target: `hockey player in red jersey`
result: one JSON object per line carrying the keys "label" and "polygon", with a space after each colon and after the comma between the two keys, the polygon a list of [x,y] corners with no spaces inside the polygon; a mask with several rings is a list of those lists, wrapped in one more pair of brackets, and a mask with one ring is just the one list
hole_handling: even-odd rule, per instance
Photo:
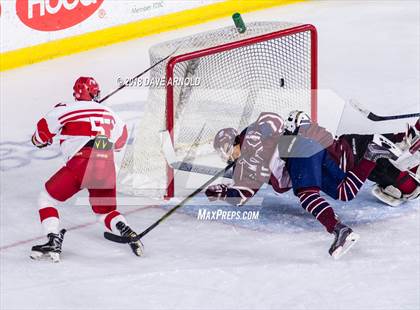
{"label": "hockey player in red jersey", "polygon": [[[40,194],[38,200],[39,214],[42,225],[48,238],[48,243],[32,247],[31,258],[38,259],[47,257],[56,262],[60,260],[63,239],[66,229],[59,229],[60,221],[57,206],[85,188],[88,192],[92,210],[108,230],[119,233],[124,236],[135,236],[136,234],[128,225],[126,219],[116,209],[116,172],[114,158],[114,151],[118,152],[125,146],[128,134],[126,126],[120,118],[109,108],[97,102],[100,94],[99,84],[91,77],[79,77],[73,86],[75,102],[58,104],[42,118],[38,121],[35,132],[32,137],[32,143],[39,148],[43,148],[52,144],[54,136],[58,138],[62,152],[66,162],[45,184],[45,188]],[[143,246],[139,241],[129,244],[135,255],[142,256]]]}
{"label": "hockey player in red jersey", "polygon": [[[235,129],[224,129],[219,132],[215,139],[214,147],[226,158],[237,159],[233,178],[234,184],[229,186],[224,184],[210,186],[205,193],[210,200],[221,199],[240,206],[255,194],[263,183],[268,183],[272,185],[274,190],[281,193],[293,187],[295,193],[300,199],[303,208],[315,216],[318,221],[326,227],[327,231],[335,234],[335,239],[330,249],[330,254],[335,257],[341,256],[353,243],[348,241],[356,240],[357,236],[351,229],[338,221],[333,210],[329,205],[319,194],[320,189],[333,198],[345,201],[353,199],[366,179],[375,168],[375,162],[393,156],[390,152],[375,144],[371,144],[372,136],[363,137],[364,148],[359,154],[357,159],[345,137],[336,140],[323,128],[311,123],[310,118],[302,112],[294,110],[286,121],[286,130],[287,136],[281,135],[279,124],[276,135],[270,135],[270,125],[275,124],[280,117],[272,113],[264,113],[268,125],[261,121],[261,117],[242,132],[239,136],[234,137]],[[357,139],[353,134],[352,139]],[[272,147],[278,144],[278,148]]]}

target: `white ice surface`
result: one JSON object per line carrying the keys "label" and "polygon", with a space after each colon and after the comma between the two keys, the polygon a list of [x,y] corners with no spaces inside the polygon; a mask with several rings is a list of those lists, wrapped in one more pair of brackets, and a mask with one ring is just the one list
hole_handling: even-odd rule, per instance
{"label": "white ice surface", "polygon": [[[28,257],[30,246],[45,241],[38,220],[36,197],[46,179],[61,165],[55,145],[49,150],[35,150],[27,143],[37,119],[60,100],[71,100],[71,87],[74,79],[81,75],[96,76],[105,93],[115,87],[117,78],[135,75],[148,66],[147,50],[154,43],[196,32],[231,24],[230,18],[226,18],[215,22],[119,44],[2,73],[0,88],[1,109],[0,138],[1,173],[0,222],[0,309],[296,309],[420,309],[420,222],[418,201],[393,209],[378,203],[369,193],[371,184],[367,184],[357,199],[348,204],[333,203],[338,214],[362,236],[360,242],[340,261],[333,261],[327,253],[331,238],[314,219],[304,213],[290,194],[277,196],[268,189],[263,190],[247,209],[260,210],[260,221],[244,222],[229,221],[221,222],[198,221],[192,216],[203,199],[199,197],[181,213],[176,214],[144,238],[146,257],[140,259],[133,256],[127,246],[112,244],[102,238],[102,229],[87,206],[79,206],[74,198],[59,209],[63,226],[70,229],[65,238],[63,260],[60,264],[31,261]],[[419,5],[418,1],[319,1],[266,10],[244,15],[245,20],[280,20],[312,23],[317,26],[319,34],[319,80],[324,98],[331,98],[337,105],[325,100],[320,103],[320,123],[333,128],[338,126],[331,115],[340,115],[340,98],[355,98],[378,114],[419,112],[419,56],[420,52]],[[139,118],[146,93],[145,89],[128,89],[109,100],[127,121]],[[403,127],[404,121],[373,124],[349,109],[340,126],[340,130],[361,132],[390,130]],[[163,208],[142,206],[121,206],[130,223],[141,231],[164,213]]]}

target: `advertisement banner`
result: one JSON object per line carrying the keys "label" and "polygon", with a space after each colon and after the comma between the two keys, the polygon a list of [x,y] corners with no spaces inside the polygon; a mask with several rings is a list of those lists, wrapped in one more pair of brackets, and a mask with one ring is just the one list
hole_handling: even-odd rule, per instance
{"label": "advertisement banner", "polygon": [[108,0],[1,0],[0,5],[0,26],[1,30],[0,49],[1,53],[36,45],[60,39],[104,29],[132,22],[182,11],[206,5],[225,1],[222,0]]}

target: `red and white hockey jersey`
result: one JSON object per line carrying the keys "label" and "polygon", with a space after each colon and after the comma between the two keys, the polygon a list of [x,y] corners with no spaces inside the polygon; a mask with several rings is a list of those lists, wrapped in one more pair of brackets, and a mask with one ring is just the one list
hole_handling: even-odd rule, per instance
{"label": "red and white hockey jersey", "polygon": [[127,140],[128,135],[126,126],[122,120],[108,107],[93,101],[77,101],[70,103],[61,103],[57,105],[42,118],[38,121],[36,130],[33,137],[34,144],[41,145],[52,143],[52,139],[57,136],[59,138],[61,149],[66,162],[89,141],[99,135],[103,135],[107,136],[110,142],[114,143],[114,150],[118,151],[123,148]]}

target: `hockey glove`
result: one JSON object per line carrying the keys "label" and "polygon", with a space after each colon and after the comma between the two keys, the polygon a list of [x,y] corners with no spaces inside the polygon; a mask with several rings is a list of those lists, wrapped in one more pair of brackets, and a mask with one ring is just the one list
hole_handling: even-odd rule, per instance
{"label": "hockey glove", "polygon": [[247,187],[229,187],[224,184],[215,185],[209,186],[205,193],[209,200],[210,201],[222,200],[227,202],[232,205],[236,206],[240,206],[246,203],[247,200],[254,196],[255,191]]}
{"label": "hockey glove", "polygon": [[32,144],[38,148],[42,148],[47,147],[47,146],[52,144],[52,140],[49,140],[45,143],[39,143],[36,138],[34,133],[31,139]]}
{"label": "hockey glove", "polygon": [[218,185],[213,185],[209,186],[205,192],[206,196],[208,197],[209,201],[224,200],[226,199],[228,188],[228,186],[224,184],[216,184]]}

